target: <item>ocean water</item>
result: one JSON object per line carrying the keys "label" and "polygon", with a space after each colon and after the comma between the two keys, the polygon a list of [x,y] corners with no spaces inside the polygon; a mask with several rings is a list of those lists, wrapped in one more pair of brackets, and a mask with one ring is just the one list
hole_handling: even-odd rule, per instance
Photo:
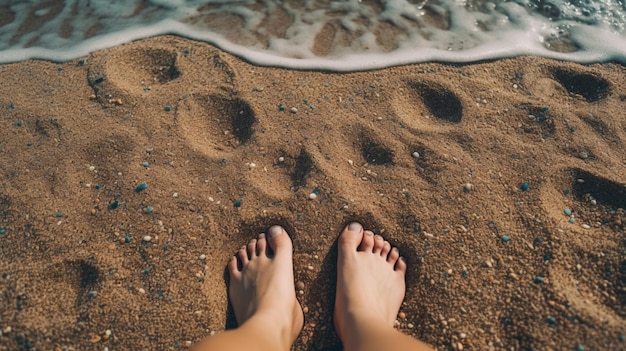
{"label": "ocean water", "polygon": [[360,0],[136,0],[117,1],[97,0],[0,0],[0,64],[31,59],[41,59],[60,62],[76,59],[97,50],[143,38],[164,34],[173,34],[211,43],[254,64],[301,69],[319,69],[339,71],[365,70],[426,61],[467,62],[523,55],[535,55],[584,63],[610,61],[626,62],[626,0]]}

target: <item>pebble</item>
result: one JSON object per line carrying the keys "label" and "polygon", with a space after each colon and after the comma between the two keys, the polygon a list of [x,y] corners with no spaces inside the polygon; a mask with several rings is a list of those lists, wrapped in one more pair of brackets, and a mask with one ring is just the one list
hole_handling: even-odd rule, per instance
{"label": "pebble", "polygon": [[419,152],[415,151],[417,152],[413,152],[412,155],[414,158],[419,158],[420,156]]}
{"label": "pebble", "polygon": [[569,219],[569,222],[573,224],[576,222],[575,217],[574,219],[573,217]]}
{"label": "pebble", "polygon": [[527,182],[523,182],[520,187],[522,191],[527,191],[529,188],[529,183]]}
{"label": "pebble", "polygon": [[404,312],[400,312],[398,315],[399,318],[403,320],[406,319],[406,314]]}
{"label": "pebble", "polygon": [[300,290],[304,289],[305,285],[303,282],[299,281],[296,284],[296,288]]}
{"label": "pebble", "polygon": [[143,237],[143,241],[148,242],[150,242],[152,239],[153,238],[149,235],[147,235]]}
{"label": "pebble", "polygon": [[94,335],[90,338],[90,342],[93,343],[98,343],[101,339],[102,338],[98,335]]}
{"label": "pebble", "polygon": [[575,350],[578,351],[584,351],[585,349],[585,347],[583,345],[579,344],[575,347]]}
{"label": "pebble", "polygon": [[119,206],[119,202],[116,200],[114,201],[109,204],[109,208],[111,209],[115,209]]}
{"label": "pebble", "polygon": [[149,163],[148,162],[144,162],[142,163],[143,167],[148,168],[149,167]]}
{"label": "pebble", "polygon": [[470,192],[474,189],[474,185],[471,183],[465,183],[464,186],[464,191],[466,192]]}
{"label": "pebble", "polygon": [[409,329],[413,329],[414,327],[415,326],[411,323],[408,323],[407,326]]}
{"label": "pebble", "polygon": [[313,192],[309,194],[309,199],[313,200],[317,198],[317,194],[316,194]]}
{"label": "pebble", "polygon": [[580,152],[578,156],[582,159],[586,159],[590,156],[585,152]]}
{"label": "pebble", "polygon": [[557,324],[556,323],[556,318],[554,317],[548,317],[546,320],[546,322],[551,325]]}
{"label": "pebble", "polygon": [[165,105],[164,109],[166,112],[170,112],[172,108],[171,107],[170,105]]}
{"label": "pebble", "polygon": [[283,162],[285,161],[285,158],[282,156],[278,158],[278,162],[282,163]]}
{"label": "pebble", "polygon": [[540,276],[537,276],[534,281],[536,282],[534,283],[543,283],[544,281],[544,277]]}
{"label": "pebble", "polygon": [[5,234],[6,232],[6,228],[0,228],[0,234]]}
{"label": "pebble", "polygon": [[461,339],[465,339],[467,336],[467,334],[465,333],[460,333],[459,336]]}
{"label": "pebble", "polygon": [[143,211],[147,214],[151,214],[153,211],[154,210],[152,206],[147,206],[145,210]]}
{"label": "pebble", "polygon": [[204,254],[202,254],[197,257],[201,260],[205,260],[206,259],[206,255]]}
{"label": "pebble", "polygon": [[298,110],[296,107],[292,107],[290,110],[291,112],[295,114],[296,112],[297,114]]}
{"label": "pebble", "polygon": [[585,229],[589,229],[591,228],[590,225],[586,224],[582,224],[581,227]]}
{"label": "pebble", "polygon": [[566,208],[565,207],[564,212],[567,216],[571,216],[572,215],[572,211],[568,208]]}
{"label": "pebble", "polygon": [[503,235],[502,234],[501,239],[503,242],[507,242],[511,240],[510,239],[507,235]]}
{"label": "pebble", "polygon": [[140,192],[148,188],[148,184],[146,183],[142,183],[140,184],[135,188],[135,192],[139,193]]}
{"label": "pebble", "polygon": [[138,291],[142,294],[144,294],[146,292],[143,288],[139,288]]}

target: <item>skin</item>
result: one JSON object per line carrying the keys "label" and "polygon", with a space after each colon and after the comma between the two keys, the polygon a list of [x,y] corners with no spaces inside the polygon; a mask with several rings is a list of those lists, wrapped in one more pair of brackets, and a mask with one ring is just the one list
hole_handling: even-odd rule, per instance
{"label": "skin", "polygon": [[[230,279],[229,293],[239,327],[204,339],[194,346],[192,350],[289,350],[302,328],[304,320],[302,309],[295,295],[292,240],[281,226],[272,226],[268,231],[241,248],[228,264]],[[354,222],[345,227],[338,240],[338,276],[334,317],[335,327],[346,351],[402,350],[423,351],[433,350],[428,346],[394,329],[393,325],[404,297],[406,264],[400,257],[399,251],[380,236],[364,230],[359,223]]]}

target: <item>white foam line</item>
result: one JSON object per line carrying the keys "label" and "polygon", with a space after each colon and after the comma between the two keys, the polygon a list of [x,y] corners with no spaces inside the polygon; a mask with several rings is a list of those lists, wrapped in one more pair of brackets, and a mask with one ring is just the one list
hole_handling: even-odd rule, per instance
{"label": "white foam line", "polygon": [[[96,51],[109,48],[137,40],[160,35],[172,34],[210,43],[253,64],[264,66],[280,67],[304,70],[322,70],[342,72],[360,71],[432,61],[463,63],[530,55],[581,63],[616,61],[626,64],[626,40],[608,31],[594,30],[576,36],[584,50],[571,53],[565,53],[550,51],[532,38],[533,33],[524,33],[520,31],[512,31],[508,33],[500,33],[498,40],[460,51],[448,51],[429,48],[399,49],[391,53],[377,53],[348,55],[340,57],[298,59],[279,56],[257,49],[253,49],[235,44],[218,34],[194,29],[190,26],[171,19],[165,19],[155,24],[127,29],[121,32],[107,34],[89,39],[65,51],[55,49],[37,48],[11,49],[0,52],[0,63],[8,63],[34,59],[62,62],[70,61]],[[609,36],[613,45],[609,48],[606,43]]]}

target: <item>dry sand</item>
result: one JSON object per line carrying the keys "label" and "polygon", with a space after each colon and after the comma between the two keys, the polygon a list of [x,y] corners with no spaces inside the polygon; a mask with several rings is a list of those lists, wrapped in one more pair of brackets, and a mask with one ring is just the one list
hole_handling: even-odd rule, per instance
{"label": "dry sand", "polygon": [[[614,63],[585,66],[529,57],[466,65],[422,64],[358,73],[303,72],[252,66],[209,45],[168,35],[128,44],[64,64],[34,61],[0,66],[0,107],[2,128],[0,140],[0,350],[174,350],[235,325],[227,304],[225,264],[238,247],[274,223],[282,224],[294,237],[295,277],[303,288],[297,294],[306,311],[304,329],[293,350],[335,350],[341,348],[332,326],[337,234],[347,221],[357,219],[398,246],[408,262],[407,293],[398,328],[443,350],[575,350],[580,343],[587,350],[626,350],[626,306],[626,190],[626,68]],[[571,209],[576,223],[570,223],[564,208]],[[146,190],[135,191],[141,183],[149,184]]]}

